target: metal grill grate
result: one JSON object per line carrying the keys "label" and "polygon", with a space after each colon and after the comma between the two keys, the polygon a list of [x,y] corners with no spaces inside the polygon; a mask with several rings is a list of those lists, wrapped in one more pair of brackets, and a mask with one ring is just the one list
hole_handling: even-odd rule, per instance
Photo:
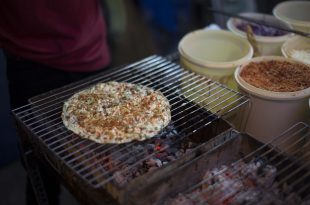
{"label": "metal grill grate", "polygon": [[[213,163],[209,163],[202,171],[201,178],[198,182],[174,198],[166,201],[166,204],[258,204],[288,204],[292,205],[296,204],[308,204],[310,201],[310,140],[310,133],[309,126],[303,123],[298,123],[276,138],[267,144],[259,146],[250,146],[251,151],[247,152],[243,144],[250,142],[243,139],[243,143],[236,143],[238,135],[235,131],[229,133],[231,139],[235,139],[235,141],[228,139],[225,143],[239,148],[231,152],[227,151],[227,155],[231,156],[238,152],[246,153],[245,157],[240,155],[238,159],[229,159],[229,157],[218,157]],[[212,154],[203,156],[212,162]],[[181,173],[185,170],[179,170]]]}
{"label": "metal grill grate", "polygon": [[[222,117],[230,114],[248,103],[248,98],[204,77],[183,69],[177,64],[173,62],[176,58],[169,59],[158,56],[151,56],[133,64],[109,71],[36,97],[31,99],[29,104],[14,110],[13,113],[18,123],[45,147],[61,164],[65,164],[70,170],[77,174],[86,182],[97,188],[105,185],[112,180],[119,181],[121,176],[140,165],[143,170],[145,161],[164,152],[176,147],[183,150],[183,155],[189,152],[194,148],[209,138],[202,139],[196,135],[196,142],[188,142],[190,136],[203,130],[204,134],[208,125],[221,121]],[[113,80],[140,84],[160,90],[168,99],[172,107],[172,123],[164,130],[158,136],[144,142],[133,142],[121,145],[113,144],[98,144],[77,136],[63,126],[61,116],[63,102],[76,92],[99,82],[106,82]],[[147,147],[151,145],[158,146],[158,139],[168,140],[169,142],[149,153]],[[140,171],[137,175],[141,175]]]}

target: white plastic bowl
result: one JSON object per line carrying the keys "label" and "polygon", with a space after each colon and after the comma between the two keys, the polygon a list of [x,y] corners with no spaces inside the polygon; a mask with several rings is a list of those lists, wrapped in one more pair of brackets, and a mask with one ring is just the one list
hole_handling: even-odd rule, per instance
{"label": "white plastic bowl", "polygon": [[[264,36],[254,35],[257,42],[257,46],[259,51],[261,55],[281,55],[281,47],[284,42],[289,38],[291,34],[285,34],[287,35],[277,36]],[[265,21],[270,23],[272,24],[279,25],[283,27],[289,28],[286,24],[275,18],[274,16],[260,13],[242,13],[239,15],[246,17],[257,20],[261,21]],[[246,32],[245,32],[236,27],[238,25],[245,21],[241,19],[234,18],[230,18],[227,22],[227,26],[229,30],[238,35],[244,37],[242,38],[247,38]]]}
{"label": "white plastic bowl", "polygon": [[294,29],[305,32],[310,33],[310,1],[287,1],[278,4],[274,7],[273,12],[274,16],[280,20],[287,23],[288,24]]}
{"label": "white plastic bowl", "polygon": [[198,30],[189,33],[183,37],[179,43],[178,49],[181,56],[180,57],[181,64],[186,68],[200,74],[210,77],[210,78],[228,86],[232,88],[236,88],[236,83],[234,82],[233,75],[235,68],[251,58],[253,54],[253,50],[251,46],[246,40],[239,37],[228,31],[220,30]]}
{"label": "white plastic bowl", "polygon": [[287,61],[296,64],[296,66],[301,65],[299,62],[279,56],[264,56],[262,57],[257,57],[252,59],[248,62],[237,68],[234,75],[238,85],[242,91],[250,96],[251,106],[250,110],[249,110],[247,122],[245,127],[245,131],[262,142],[267,143],[274,137],[278,135],[297,122],[308,122],[310,117],[309,104],[310,88],[294,92],[276,92],[264,90],[251,85],[244,80],[240,75],[241,71],[251,62],[258,62],[274,60],[279,61]]}
{"label": "white plastic bowl", "polygon": [[293,54],[294,50],[296,51],[300,51],[303,50],[309,52],[310,52],[310,38],[303,37],[299,36],[294,36],[286,41],[282,46],[282,49],[281,49],[283,56],[285,56],[287,58],[291,58],[295,60],[299,61],[303,63],[308,64],[310,65],[310,62],[309,64],[310,59],[307,59],[307,61],[296,58]]}

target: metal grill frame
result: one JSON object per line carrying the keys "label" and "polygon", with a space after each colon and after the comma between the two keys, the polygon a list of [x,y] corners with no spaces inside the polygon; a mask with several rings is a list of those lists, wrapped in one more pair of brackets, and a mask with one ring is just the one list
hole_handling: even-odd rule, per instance
{"label": "metal grill frame", "polygon": [[[156,84],[160,83],[163,77],[167,82],[173,78],[180,80],[179,76],[186,75],[185,78],[192,77],[189,79],[199,79],[204,83],[208,83],[215,87],[206,87],[210,90],[214,90],[217,92],[211,97],[222,98],[216,94],[226,90],[224,97],[227,93],[233,95],[226,97],[230,101],[233,97],[238,96],[237,100],[233,101],[237,106],[225,110],[228,106],[221,108],[218,113],[212,115],[213,119],[207,123],[198,118],[202,123],[197,129],[193,130],[189,133],[184,138],[191,134],[196,132],[205,127],[229,113],[249,103],[248,98],[242,95],[204,77],[183,69],[178,65],[169,60],[176,60],[177,56],[171,56],[169,59],[158,56],[152,56],[127,66],[123,66],[88,78],[83,80],[38,96],[31,99],[29,104],[13,110],[13,114],[22,133],[30,141],[35,144],[38,153],[40,153],[59,174],[67,177],[69,176],[81,184],[88,182],[88,186],[92,188],[100,188],[112,179],[111,177],[104,181],[98,184],[91,184],[82,176],[76,172],[74,167],[70,164],[73,160],[66,156],[67,161],[60,155],[66,152],[61,147],[72,142],[79,141],[73,146],[78,146],[87,143],[86,148],[91,148],[95,145],[96,149],[100,149],[106,145],[97,145],[86,140],[75,137],[71,134],[66,135],[67,138],[72,137],[68,142],[62,139],[52,140],[53,138],[43,138],[51,134],[56,130],[45,126],[46,121],[49,117],[60,116],[60,113],[53,113],[46,118],[39,118],[45,111],[50,112],[56,110],[49,110],[49,107],[59,104],[62,105],[63,101],[77,91],[86,87],[98,83],[96,82],[115,80],[116,77],[120,77],[117,80],[125,78],[127,82],[129,78],[137,80],[137,76],[141,80],[140,83],[148,83],[150,79],[145,70],[143,70],[146,66],[151,65],[151,76],[156,83],[154,88],[157,89]],[[61,121],[52,125],[58,129],[63,130]],[[164,71],[169,71],[169,76],[163,76],[159,74]],[[165,88],[176,86],[171,83],[165,84]],[[64,133],[71,133],[65,130],[56,135],[60,136]],[[140,71],[131,72],[133,68],[140,68]],[[199,107],[198,109],[204,114],[205,108]],[[80,151],[78,150],[70,155],[72,156]],[[191,89],[193,84],[186,85]],[[135,72],[143,72],[138,75]],[[220,88],[220,92],[215,90]],[[192,106],[197,106],[194,102]],[[59,142],[61,146],[57,145]],[[156,76],[157,73],[160,77]],[[220,112],[224,110],[226,112]],[[75,165],[77,168],[79,165]],[[83,155],[86,156],[85,152]],[[213,108],[217,106],[216,104]],[[60,142],[65,141],[65,143]]]}

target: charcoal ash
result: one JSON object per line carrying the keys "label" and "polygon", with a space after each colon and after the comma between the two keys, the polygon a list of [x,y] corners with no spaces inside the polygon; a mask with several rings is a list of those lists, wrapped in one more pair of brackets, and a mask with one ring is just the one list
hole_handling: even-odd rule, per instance
{"label": "charcoal ash", "polygon": [[197,203],[193,202],[190,198],[189,199],[186,195],[180,194],[174,199],[169,199],[167,202],[167,204],[172,205],[194,205]]}
{"label": "charcoal ash", "polygon": [[276,205],[283,205],[283,201],[279,199],[274,195],[271,193],[263,189],[259,188],[251,188],[245,191],[238,194],[231,200],[231,204],[240,204],[244,205],[249,204],[258,203],[262,205],[271,205],[269,204]]}
{"label": "charcoal ash", "polygon": [[239,205],[255,204],[259,202],[259,204],[268,205],[270,204],[279,205],[285,204],[290,205],[301,204],[302,201],[300,197],[292,191],[291,187],[282,188],[277,186],[278,184],[276,180],[277,168],[269,164],[264,160],[259,160],[255,159],[248,163],[241,161],[228,165],[224,165],[218,168],[214,168],[206,171],[202,180],[204,183],[199,187],[187,193],[177,195],[177,197],[168,199],[165,204],[168,205],[199,204],[202,202],[209,204],[217,204],[221,203],[228,204]]}

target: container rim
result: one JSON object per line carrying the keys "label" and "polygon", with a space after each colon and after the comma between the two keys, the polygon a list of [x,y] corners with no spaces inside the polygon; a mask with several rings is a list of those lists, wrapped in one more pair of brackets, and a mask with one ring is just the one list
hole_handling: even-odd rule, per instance
{"label": "container rim", "polygon": [[[203,67],[211,67],[219,69],[230,69],[231,67],[235,67],[243,63],[251,58],[252,58],[254,52],[252,47],[248,41],[238,36],[237,36],[231,32],[222,30],[205,30],[199,29],[201,30],[196,30],[189,33],[184,36],[181,40],[178,45],[178,50],[182,57],[183,57],[190,62],[196,65]],[[222,62],[212,61],[203,61],[190,55],[184,51],[183,47],[184,43],[187,39],[189,36],[194,35],[200,34],[201,33],[215,33],[223,35],[227,35],[235,39],[237,39],[242,43],[248,47],[248,51],[245,55],[238,59],[233,61]]]}
{"label": "container rim", "polygon": [[[287,34],[279,36],[265,36],[255,35],[254,33],[255,39],[259,42],[265,42],[271,43],[282,42],[286,40],[291,36],[294,34],[288,33]],[[254,19],[258,19],[261,17],[271,18],[272,19],[278,23],[288,28],[289,30],[289,26],[288,26],[283,22],[271,15],[261,13],[253,12],[243,12],[245,13],[240,13],[241,16],[250,17]],[[227,22],[227,24],[226,24],[229,30],[230,30],[234,33],[245,38],[246,38],[246,33],[236,27],[236,22],[239,21],[243,21],[236,18],[231,17]]]}
{"label": "container rim", "polygon": [[291,38],[290,38],[286,41],[284,43],[281,47],[281,52],[284,57],[293,59],[297,61],[301,62],[307,65],[310,65],[309,63],[305,62],[300,59],[294,58],[292,55],[292,51],[295,50],[310,50],[310,39],[308,38],[297,35]]}
{"label": "container rim", "polygon": [[282,14],[281,13],[279,9],[285,6],[295,4],[306,4],[310,5],[310,2],[308,1],[285,1],[280,3],[275,6],[272,12],[275,17],[280,20],[289,24],[292,24],[296,26],[309,26],[309,21],[304,21],[291,18],[288,17]]}
{"label": "container rim", "polygon": [[244,80],[242,78],[240,75],[241,71],[250,63],[253,62],[272,61],[270,60],[283,61],[287,61],[295,64],[302,65],[306,65],[297,61],[283,57],[277,56],[259,56],[261,57],[256,57],[250,60],[244,64],[240,66],[238,66],[234,73],[235,79],[238,85],[244,90],[250,94],[261,98],[272,100],[296,100],[304,98],[309,98],[310,96],[310,87],[303,90],[292,92],[280,92],[270,91],[259,88],[256,87],[248,83]]}

